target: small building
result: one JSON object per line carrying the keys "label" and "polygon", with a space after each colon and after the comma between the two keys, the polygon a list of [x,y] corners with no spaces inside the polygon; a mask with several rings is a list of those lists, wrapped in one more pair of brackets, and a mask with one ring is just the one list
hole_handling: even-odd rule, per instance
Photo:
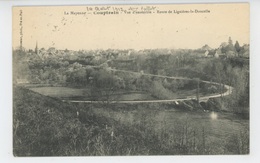
{"label": "small building", "polygon": [[209,51],[207,49],[204,54],[205,57],[208,57]]}
{"label": "small building", "polygon": [[221,49],[217,49],[214,55],[215,58],[219,58],[220,55],[223,55],[221,51]]}
{"label": "small building", "polygon": [[216,50],[210,50],[212,51],[208,51],[207,58],[213,58],[215,56]]}
{"label": "small building", "polygon": [[28,84],[30,82],[26,79],[16,79],[16,84]]}

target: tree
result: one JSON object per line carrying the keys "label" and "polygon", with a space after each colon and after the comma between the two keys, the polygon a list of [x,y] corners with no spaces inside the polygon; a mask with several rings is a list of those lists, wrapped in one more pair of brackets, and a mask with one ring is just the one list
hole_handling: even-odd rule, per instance
{"label": "tree", "polygon": [[200,98],[199,100],[200,96],[199,93],[200,85],[199,87],[200,81],[200,79],[198,78],[196,79],[197,83],[197,88],[196,95],[198,108],[200,104]]}
{"label": "tree", "polygon": [[231,38],[232,37],[229,37],[228,44],[225,48],[227,53],[229,51],[234,51],[235,53],[236,50],[233,44],[233,42]]}
{"label": "tree", "polygon": [[235,46],[236,52],[239,53],[241,49],[240,45],[239,45],[238,41],[236,41]]}
{"label": "tree", "polygon": [[115,99],[115,95],[116,91],[120,89],[120,88],[124,88],[124,84],[125,85],[121,78],[120,78],[105,70],[101,70],[97,72],[93,78],[92,92],[93,92],[95,97],[91,97],[94,99],[97,99],[107,103],[110,101]]}
{"label": "tree", "polygon": [[231,38],[232,37],[229,37],[228,44],[233,46],[233,42]]}

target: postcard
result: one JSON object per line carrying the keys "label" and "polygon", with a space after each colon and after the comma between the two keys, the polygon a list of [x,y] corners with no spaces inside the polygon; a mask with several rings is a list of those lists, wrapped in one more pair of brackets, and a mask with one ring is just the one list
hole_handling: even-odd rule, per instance
{"label": "postcard", "polygon": [[54,6],[15,6],[12,11],[13,95],[13,155],[17,157],[46,156],[96,156],[179,155],[246,155],[250,153],[249,134],[250,111],[249,106],[249,74],[250,42],[249,3],[219,3],[217,4],[170,4],[108,5]]}

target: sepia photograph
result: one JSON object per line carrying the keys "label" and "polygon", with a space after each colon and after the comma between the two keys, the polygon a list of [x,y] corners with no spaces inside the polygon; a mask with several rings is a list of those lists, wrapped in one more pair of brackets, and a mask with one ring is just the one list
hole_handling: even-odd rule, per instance
{"label": "sepia photograph", "polygon": [[14,157],[71,156],[137,156],[212,155],[250,155],[250,17],[250,3],[212,3],[210,4],[159,4],[113,5],[44,6],[12,6],[12,150]]}

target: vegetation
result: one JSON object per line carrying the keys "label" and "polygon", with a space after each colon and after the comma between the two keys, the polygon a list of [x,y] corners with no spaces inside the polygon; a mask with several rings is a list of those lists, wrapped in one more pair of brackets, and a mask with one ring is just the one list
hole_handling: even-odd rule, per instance
{"label": "vegetation", "polygon": [[[162,155],[225,154],[249,154],[249,67],[249,45],[240,46],[237,40],[234,45],[230,37],[227,43],[222,43],[218,49],[212,49],[207,45],[195,50],[187,49],[157,49],[136,51],[132,49],[128,50],[105,50],[87,51],[53,50],[48,52],[44,49],[40,49],[40,55],[36,54],[31,50],[13,50],[13,78],[14,82],[13,103],[13,148],[15,156],[76,156],[99,155]],[[121,100],[126,98],[135,100],[184,98],[188,100],[176,102],[162,103],[128,104],[112,103],[111,101]],[[227,91],[225,84],[231,86],[230,95],[217,98],[211,98],[205,102],[199,100],[202,95],[222,94]],[[96,101],[96,103],[78,103],[62,102],[61,99],[76,99]],[[162,76],[171,76],[187,78],[192,80],[169,79]]]}
{"label": "vegetation", "polygon": [[[211,136],[210,129],[202,125],[194,124],[187,116],[183,116],[179,119],[175,119],[173,125],[166,124],[167,122],[165,118],[159,118],[161,121],[158,128],[158,119],[155,119],[159,112],[161,106],[156,105],[154,106],[120,106],[126,109],[132,109],[139,111],[134,114],[134,119],[131,123],[126,122],[127,118],[121,117],[119,120],[113,112],[120,113],[118,110],[114,110],[112,105],[103,110],[103,114],[98,114],[95,110],[101,106],[79,105],[75,105],[67,103],[63,103],[56,99],[43,96],[20,87],[15,87],[14,90],[13,126],[14,156],[74,156],[97,155],[167,155],[190,154],[246,154],[249,152],[248,129],[239,124],[232,126],[233,130],[235,126],[237,129],[226,135],[224,139],[214,141],[218,135]],[[158,109],[147,111],[150,107],[155,108],[159,107]],[[106,112],[110,114],[110,118],[104,114]]]}

